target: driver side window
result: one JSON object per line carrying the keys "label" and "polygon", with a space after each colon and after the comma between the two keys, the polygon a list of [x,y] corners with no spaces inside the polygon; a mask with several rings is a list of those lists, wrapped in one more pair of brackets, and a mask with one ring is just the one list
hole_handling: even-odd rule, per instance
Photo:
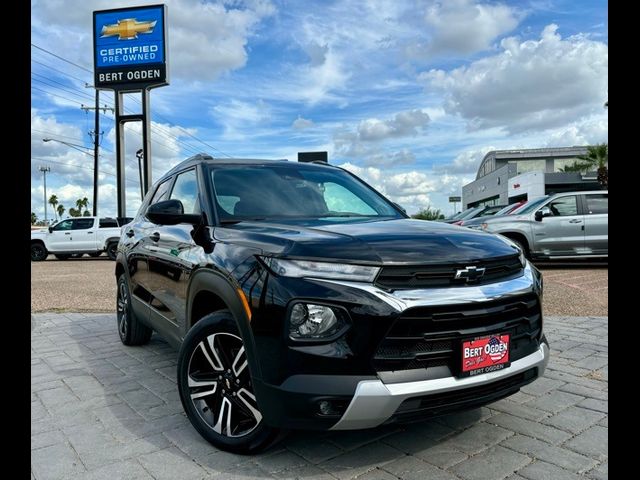
{"label": "driver side window", "polygon": [[74,219],[70,219],[62,221],[53,227],[53,231],[67,231],[72,230],[73,224]]}
{"label": "driver side window", "polygon": [[566,197],[561,197],[552,201],[547,204],[553,216],[571,216],[578,215],[577,200],[577,196],[568,196]]}

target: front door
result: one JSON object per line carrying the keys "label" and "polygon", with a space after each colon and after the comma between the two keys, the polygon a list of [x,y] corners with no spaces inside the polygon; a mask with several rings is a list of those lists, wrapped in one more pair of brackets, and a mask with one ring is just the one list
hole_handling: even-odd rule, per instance
{"label": "front door", "polygon": [[[150,224],[146,244],[149,274],[147,284],[151,294],[150,309],[150,317],[160,330],[165,326],[170,330],[169,335],[178,335],[184,328],[186,317],[186,305],[187,289],[190,275],[201,257],[202,248],[196,245],[191,236],[192,225],[156,225]],[[181,200],[185,214],[201,213],[197,175],[197,169],[193,168],[177,175],[169,199]]]}
{"label": "front door", "polygon": [[544,205],[550,209],[552,215],[544,217],[541,221],[533,221],[533,229],[535,245],[535,252],[547,256],[572,256],[584,254],[584,216],[580,212],[578,204],[578,195],[568,195],[555,198]]}
{"label": "front door", "polygon": [[48,246],[48,250],[54,252],[63,252],[72,250],[71,241],[71,236],[74,219],[68,219],[60,222],[51,228],[53,229],[48,236],[47,240]]}
{"label": "front door", "polygon": [[97,236],[97,230],[94,226],[95,220],[94,218],[77,218],[73,220],[73,224],[70,241],[71,245],[70,250],[91,252],[97,250],[96,240]]}

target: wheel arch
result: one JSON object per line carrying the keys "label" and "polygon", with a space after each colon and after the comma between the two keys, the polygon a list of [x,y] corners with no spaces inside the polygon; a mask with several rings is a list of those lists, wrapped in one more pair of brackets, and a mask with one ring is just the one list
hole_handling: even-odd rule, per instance
{"label": "wheel arch", "polygon": [[30,245],[32,245],[36,243],[42,244],[45,248],[47,248],[45,242],[41,239],[31,239],[31,241]]}
{"label": "wheel arch", "polygon": [[524,246],[525,250],[525,256],[530,259],[531,254],[531,246],[529,241],[523,233],[511,231],[506,232],[500,232],[500,234],[512,240],[516,240]]}
{"label": "wheel arch", "polygon": [[232,313],[243,340],[252,377],[256,379],[262,379],[259,363],[257,359],[255,342],[251,329],[251,312],[241,289],[233,285],[230,280],[218,273],[212,271],[203,270],[195,272],[192,276],[187,294],[186,313],[186,320],[184,325],[183,338],[192,326],[205,315],[224,309],[228,309]]}

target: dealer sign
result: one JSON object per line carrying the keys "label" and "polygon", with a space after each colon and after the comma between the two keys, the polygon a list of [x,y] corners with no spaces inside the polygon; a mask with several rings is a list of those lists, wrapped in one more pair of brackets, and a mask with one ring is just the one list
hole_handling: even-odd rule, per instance
{"label": "dealer sign", "polygon": [[125,91],[168,85],[166,29],[167,7],[163,5],[146,6],[97,11],[93,11],[94,80],[96,88],[101,88]]}

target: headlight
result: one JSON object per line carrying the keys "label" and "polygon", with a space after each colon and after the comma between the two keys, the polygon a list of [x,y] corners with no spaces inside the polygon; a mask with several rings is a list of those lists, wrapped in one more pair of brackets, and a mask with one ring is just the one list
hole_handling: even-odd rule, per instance
{"label": "headlight", "polygon": [[481,223],[480,226],[481,229],[485,231],[489,230],[488,229],[488,224],[486,223]]}
{"label": "headlight", "polygon": [[289,320],[289,335],[292,340],[319,340],[331,338],[337,334],[344,331],[348,324],[345,318],[345,314],[341,309],[328,306],[306,303],[297,303],[290,309]]}
{"label": "headlight", "polygon": [[261,257],[267,265],[275,274],[286,277],[303,278],[303,277],[348,280],[364,282],[373,282],[380,269],[379,267],[375,267],[335,263],[295,260],[288,260],[271,257]]}

